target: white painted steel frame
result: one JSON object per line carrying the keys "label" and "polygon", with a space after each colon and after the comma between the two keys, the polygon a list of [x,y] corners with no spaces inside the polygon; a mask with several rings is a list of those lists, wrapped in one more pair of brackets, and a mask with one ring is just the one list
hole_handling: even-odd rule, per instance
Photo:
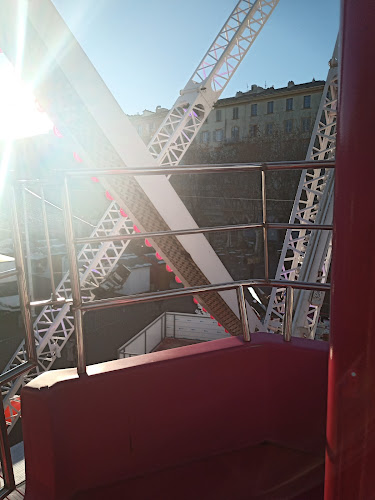
{"label": "white painted steel frame", "polygon": [[240,0],[229,17],[181,93],[149,144],[148,148],[159,165],[174,165],[178,164],[226,86],[276,6],[279,0]]}
{"label": "white painted steel frame", "polygon": [[[240,0],[186,87],[182,92],[184,102],[188,102],[189,106],[183,116],[171,110],[169,124],[162,133],[159,128],[149,147],[159,165],[174,165],[179,162],[227,83],[277,4],[278,0],[258,0],[254,2]],[[34,324],[39,362],[38,368],[15,380],[5,388],[5,404],[9,404],[22,385],[40,372],[50,368],[74,330],[73,317],[67,304],[58,310],[46,305]],[[113,244],[108,242],[98,246],[86,245],[79,255],[79,266],[87,266],[81,277],[81,284],[90,297],[93,287],[98,285],[113,268],[127,246],[127,242]],[[124,220],[120,213],[119,206],[114,202],[105,213],[92,236],[118,234],[124,227]],[[16,366],[23,362],[25,357],[25,347],[22,343],[8,364],[7,368]],[[69,277],[67,275],[56,289],[58,296],[67,297],[70,293]],[[202,99],[203,85],[197,87],[197,83],[206,80],[212,86]],[[11,408],[11,424],[8,430],[12,429],[19,415]],[[147,179],[142,178],[142,188],[147,192]],[[170,227],[177,230],[176,226],[167,220]],[[165,134],[168,130],[168,139],[165,141]],[[259,322],[254,314],[253,322]],[[190,84],[194,84],[195,88],[188,88]],[[151,163],[144,159],[141,163]],[[181,97],[176,101],[182,104]],[[200,115],[204,109],[204,118]],[[164,132],[164,140],[160,137]],[[158,146],[161,150],[156,154]],[[194,227],[188,223],[186,227]],[[98,270],[98,276],[93,270]],[[155,200],[151,198],[156,206]]]}
{"label": "white painted steel frame", "polygon": [[[332,224],[334,171],[325,168],[318,170],[304,170],[302,173],[290,219],[290,223],[301,223],[301,230],[287,230],[275,278],[279,280],[319,282],[326,283],[331,259],[331,233],[327,231],[313,231],[304,229],[303,224]],[[307,154],[306,160],[326,160],[335,158],[336,140],[336,128],[338,89],[338,41],[336,43],[326,82]],[[293,335],[309,338],[314,338],[320,311],[324,296],[324,292],[296,291],[294,300],[295,308],[293,323]],[[285,311],[285,288],[272,289],[264,323],[267,329],[276,332],[281,332]]]}

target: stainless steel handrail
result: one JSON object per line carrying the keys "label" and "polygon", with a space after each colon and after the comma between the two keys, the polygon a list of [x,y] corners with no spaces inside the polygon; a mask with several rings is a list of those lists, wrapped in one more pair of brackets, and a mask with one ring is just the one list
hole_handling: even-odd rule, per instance
{"label": "stainless steel handrail", "polygon": [[286,289],[285,304],[285,311],[283,323],[283,336],[285,341],[290,342],[292,338],[292,326],[293,304],[293,300],[294,290],[291,286]]}
{"label": "stainless steel handrail", "polygon": [[[32,306],[54,305],[58,306],[64,303],[72,303],[77,341],[77,370],[79,375],[86,374],[86,366],[83,333],[83,313],[91,310],[122,306],[137,303],[143,303],[155,300],[229,290],[236,290],[244,341],[251,341],[244,294],[244,287],[255,286],[282,287],[286,288],[284,331],[285,340],[291,340],[292,305],[293,289],[300,289],[330,291],[330,285],[296,281],[292,282],[269,279],[268,254],[268,229],[295,229],[318,230],[332,230],[332,225],[294,224],[272,223],[267,222],[266,192],[266,171],[273,171],[335,168],[335,161],[303,161],[299,162],[281,162],[215,165],[195,165],[183,167],[164,167],[126,168],[107,170],[76,169],[75,171],[61,172],[64,176],[63,191],[64,206],[63,210],[69,261],[72,299],[61,299],[56,297],[46,215],[44,206],[44,225],[46,234],[49,268],[51,277],[52,299],[42,301],[30,301],[27,291],[26,278],[16,199],[13,188],[12,199],[12,210],[16,268],[0,273],[0,279],[17,276],[20,298],[20,305],[26,332],[26,349],[29,361],[0,375],[0,385],[6,383],[28,371],[36,365],[37,359],[30,308]],[[259,171],[262,175],[262,223],[257,223],[185,229],[156,232],[137,233],[130,235],[120,235],[97,238],[74,238],[68,182],[68,178],[92,175],[98,176],[111,175],[153,175],[226,173]],[[242,230],[262,227],[264,239],[265,279],[245,280],[226,283],[205,285],[175,290],[136,295],[112,299],[96,300],[89,303],[82,303],[79,276],[75,244],[96,243],[107,241],[121,241],[142,238],[150,238],[171,235],[184,235],[214,232]],[[0,452],[3,459],[5,486],[0,493],[0,499],[10,493],[15,487],[3,405],[0,398]],[[29,182],[49,183],[49,180],[20,180],[21,184]]]}
{"label": "stainless steel handrail", "polygon": [[43,224],[46,242],[47,252],[47,259],[51,285],[52,291],[52,300],[57,300],[56,288],[55,283],[53,265],[51,249],[49,232],[47,215],[46,208],[46,204],[43,185],[40,186],[42,209],[42,214]]}
{"label": "stainless steel handrail", "polygon": [[169,299],[175,297],[191,296],[209,292],[217,292],[235,290],[240,287],[254,287],[252,286],[286,288],[291,287],[297,289],[324,291],[330,291],[330,283],[295,282],[278,280],[253,279],[249,280],[234,281],[218,284],[213,284],[170,290],[124,296],[115,298],[96,300],[84,303],[79,307],[83,312],[95,310],[105,309],[133,304]]}
{"label": "stainless steel handrail", "polygon": [[239,163],[225,164],[194,165],[173,167],[151,167],[130,168],[108,169],[91,169],[79,168],[74,170],[66,171],[55,170],[55,173],[60,173],[64,176],[75,177],[86,176],[91,175],[96,176],[119,175],[131,175],[135,176],[148,175],[175,175],[221,173],[258,171],[266,170],[269,171],[294,170],[314,169],[325,168],[335,168],[335,162],[331,160],[321,160],[319,161],[305,161],[283,162],[272,162],[243,164]]}
{"label": "stainless steel handrail", "polygon": [[[17,279],[20,303],[20,307],[25,330],[25,342],[28,361],[17,366],[0,375],[0,385],[7,383],[36,366],[37,362],[37,358],[33,327],[30,306],[30,302],[27,287],[23,249],[22,245],[16,196],[14,186],[11,191],[11,211],[14,246],[14,256],[16,269],[8,271],[2,274],[2,278],[16,275]],[[4,486],[0,491],[0,499],[4,498],[15,489],[15,482],[8,438],[7,433],[5,416],[2,396],[0,390],[0,455],[3,468],[4,482]]]}
{"label": "stainless steel handrail", "polygon": [[267,218],[266,195],[266,172],[265,168],[262,168],[261,175],[262,204],[262,216],[263,238],[264,265],[265,278],[267,282],[269,279],[269,263],[268,240],[268,235]]}
{"label": "stainless steel handrail", "polygon": [[[329,290],[329,284],[320,284],[296,282],[289,283],[269,279],[268,246],[268,229],[272,227],[280,229],[300,229],[302,225],[307,230],[331,230],[332,226],[325,225],[303,224],[271,224],[267,222],[266,191],[266,171],[302,169],[335,168],[335,161],[304,161],[302,162],[282,162],[251,164],[205,165],[182,167],[164,167],[126,168],[107,170],[94,170],[78,169],[74,171],[62,172],[64,176],[64,217],[70,266],[74,314],[76,318],[75,326],[77,338],[78,363],[77,370],[79,374],[85,373],[86,366],[85,361],[83,333],[83,320],[82,313],[91,310],[107,308],[134,303],[145,302],[178,296],[184,296],[216,291],[236,290],[244,339],[249,342],[250,336],[246,307],[243,291],[243,286],[261,286],[302,288],[313,290]],[[248,171],[261,171],[262,199],[262,223],[257,223],[241,225],[231,225],[218,227],[198,228],[141,233],[129,235],[120,235],[101,238],[74,238],[69,197],[68,179],[72,177],[91,175],[161,175],[202,173],[245,172]],[[264,243],[265,280],[249,280],[187,288],[183,289],[152,294],[144,294],[113,299],[95,300],[89,303],[82,304],[80,292],[79,276],[75,248],[75,244],[92,243],[97,243],[105,241],[121,241],[148,237],[152,238],[170,235],[198,234],[206,232],[211,232],[241,230],[250,228],[263,228]]]}
{"label": "stainless steel handrail", "polygon": [[31,314],[29,297],[27,287],[23,249],[21,241],[21,237],[17,203],[15,190],[13,187],[11,195],[12,221],[14,240],[14,255],[17,272],[17,278],[21,312],[24,324],[26,334],[25,338],[27,354],[29,361],[35,365],[37,362],[37,358],[32,319]]}
{"label": "stainless steel handrail", "polygon": [[74,233],[69,191],[68,179],[65,177],[63,187],[63,208],[64,222],[66,237],[66,242],[68,253],[70,276],[70,280],[73,302],[73,307],[74,321],[77,339],[77,370],[78,374],[82,374],[86,373],[86,363],[84,346],[83,331],[82,301],[80,285],[80,279],[76,252],[74,240]]}
{"label": "stainless steel handrail", "polygon": [[[114,235],[99,237],[90,237],[76,238],[74,243],[79,244],[96,243],[112,241],[125,241],[130,240],[174,235],[177,236],[217,232],[236,231],[261,228],[276,229],[301,229],[301,224],[265,223],[260,223],[240,224],[234,225],[218,226],[197,228],[151,232],[137,233],[122,235]],[[333,225],[303,224],[303,229],[308,230],[333,230]]]}

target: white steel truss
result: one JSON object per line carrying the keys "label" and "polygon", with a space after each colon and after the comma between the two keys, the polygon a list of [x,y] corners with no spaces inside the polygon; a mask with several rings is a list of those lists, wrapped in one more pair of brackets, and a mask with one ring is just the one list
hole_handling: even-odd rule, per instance
{"label": "white steel truss", "polygon": [[[74,330],[73,315],[70,311],[70,304],[64,304],[61,308],[48,305],[44,307],[34,322],[34,329],[38,358],[38,366],[23,376],[18,377],[2,387],[5,406],[9,406],[10,412],[9,430],[13,427],[18,417],[17,409],[10,404],[21,386],[42,372],[49,370],[68,340]],[[101,244],[86,244],[78,254],[78,266],[79,264],[83,300],[87,301],[94,298],[93,292],[113,269],[130,241],[113,243],[109,242]],[[91,236],[98,237],[119,234],[130,234],[134,233],[133,224],[128,217],[118,216],[120,212],[117,203],[112,201]],[[7,365],[4,371],[14,368],[27,361],[26,346],[23,340]],[[56,289],[58,298],[71,298],[71,291],[69,273],[66,273]]]}
{"label": "white steel truss", "polygon": [[148,149],[160,165],[174,165],[178,164],[210,112],[219,97],[276,6],[279,0],[240,0],[232,12],[218,35],[198,66],[177,100],[148,145]]}
{"label": "white steel truss", "polygon": [[[287,230],[276,274],[276,279],[291,281],[295,280],[325,282],[329,271],[331,256],[331,235],[329,231],[312,231],[303,229],[303,224],[332,224],[334,172],[329,169],[318,169],[314,170],[304,170],[302,173],[290,219],[290,223],[301,224],[301,230]],[[307,154],[306,160],[323,160],[335,158],[336,140],[336,129],[338,86],[338,44],[336,43],[320,105]],[[314,338],[320,311],[324,296],[323,292],[310,292],[295,290],[295,310],[293,324],[293,335]],[[285,288],[274,288],[271,294],[264,322],[268,330],[275,332],[281,332],[282,324],[285,310]]]}
{"label": "white steel truss", "polygon": [[[158,165],[178,165],[223,90],[276,6],[279,0],[240,0],[209,49],[173,107],[149,144],[148,149],[157,161]],[[68,304],[60,308],[46,306],[35,321],[34,327],[39,363],[35,369],[3,386],[4,407],[8,407],[10,413],[9,432],[14,426],[19,416],[20,412],[11,404],[22,386],[43,371],[49,370],[74,331],[73,315]],[[89,300],[92,296],[92,289],[99,285],[113,269],[127,246],[128,242],[115,243],[106,243],[95,246],[86,244],[77,257],[81,272],[82,296]],[[123,230],[132,232],[133,225],[129,219],[123,217],[118,205],[113,201],[91,236],[117,235]],[[3,371],[18,366],[26,360],[25,346],[23,341]],[[58,297],[69,298],[71,293],[68,273],[57,288]]]}

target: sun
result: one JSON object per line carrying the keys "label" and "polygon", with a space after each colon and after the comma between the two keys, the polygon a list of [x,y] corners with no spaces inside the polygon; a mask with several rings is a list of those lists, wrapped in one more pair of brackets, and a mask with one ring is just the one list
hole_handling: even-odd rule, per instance
{"label": "sun", "polygon": [[53,124],[44,111],[38,109],[38,105],[32,92],[16,73],[13,66],[2,52],[0,55],[0,141],[9,141],[48,133],[53,128]]}

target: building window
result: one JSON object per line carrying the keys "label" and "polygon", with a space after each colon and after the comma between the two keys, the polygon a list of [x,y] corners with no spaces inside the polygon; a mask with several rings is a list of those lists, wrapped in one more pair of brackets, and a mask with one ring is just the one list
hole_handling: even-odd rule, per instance
{"label": "building window", "polygon": [[137,125],[137,131],[140,136],[141,136],[143,132],[142,125]]}
{"label": "building window", "polygon": [[[238,141],[239,139],[239,127],[235,126],[232,128],[231,135],[233,141]],[[237,109],[239,108],[234,108]]]}
{"label": "building window", "polygon": [[249,129],[249,133],[250,137],[256,137],[258,132],[258,126],[256,125],[251,125]]}
{"label": "building window", "polygon": [[286,101],[286,111],[290,111],[293,110],[293,98],[287,98]]}
{"label": "building window", "polygon": [[311,118],[309,117],[305,117],[307,118],[302,118],[302,131],[304,132],[308,132],[310,131],[311,123]]}
{"label": "building window", "polygon": [[274,107],[274,101],[269,101],[271,102],[267,102],[267,114],[269,114],[273,113]]}
{"label": "building window", "polygon": [[216,122],[220,122],[222,119],[222,111],[223,110],[219,109],[217,110],[216,111]]}
{"label": "building window", "polygon": [[304,96],[304,102],[303,107],[306,108],[311,108],[311,95]]}
{"label": "building window", "polygon": [[201,138],[201,142],[206,144],[209,143],[209,133],[208,131],[204,131],[203,133],[202,131]]}
{"label": "building window", "polygon": [[257,116],[257,104],[252,104],[251,107],[251,116]]}
{"label": "building window", "polygon": [[239,109],[238,107],[234,107],[233,110],[233,119],[238,119],[239,115]]}
{"label": "building window", "polygon": [[273,123],[267,123],[266,126],[266,135],[272,135],[273,133]]}
{"label": "building window", "polygon": [[291,119],[285,121],[285,133],[291,133],[293,129],[293,120]]}
{"label": "building window", "polygon": [[222,142],[223,140],[223,129],[219,129],[214,132],[214,138],[216,142]]}

